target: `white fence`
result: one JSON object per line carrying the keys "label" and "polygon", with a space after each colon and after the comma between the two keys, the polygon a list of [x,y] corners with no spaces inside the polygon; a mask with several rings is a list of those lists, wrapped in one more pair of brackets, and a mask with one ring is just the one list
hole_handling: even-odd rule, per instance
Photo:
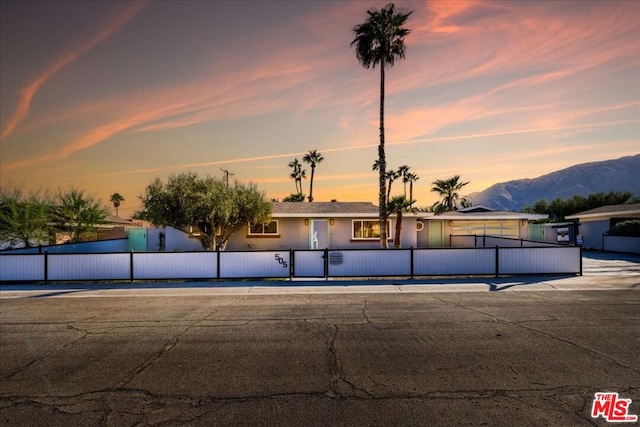
{"label": "white fence", "polygon": [[56,281],[143,280],[198,279],[288,278],[365,277],[475,275],[575,274],[582,274],[581,248],[570,246],[552,246],[548,247],[519,247],[408,249],[250,251],[170,253],[134,252],[83,254],[0,254],[0,282],[20,281],[41,282]]}
{"label": "white fence", "polygon": [[450,235],[450,246],[458,248],[481,247],[493,247],[497,246],[502,247],[549,247],[558,246],[557,243],[544,242],[522,239],[493,236],[483,235]]}
{"label": "white fence", "polygon": [[616,236],[607,235],[603,235],[603,250],[607,251],[629,253],[640,254],[640,237]]}

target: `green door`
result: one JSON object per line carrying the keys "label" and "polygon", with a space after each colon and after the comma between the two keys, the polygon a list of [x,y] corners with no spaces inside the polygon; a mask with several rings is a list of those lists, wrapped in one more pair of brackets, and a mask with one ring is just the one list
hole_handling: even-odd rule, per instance
{"label": "green door", "polygon": [[443,247],[443,222],[440,220],[428,220],[429,226],[429,247]]}
{"label": "green door", "polygon": [[128,228],[127,231],[128,247],[129,251],[140,252],[147,252],[147,233],[146,228],[139,227],[141,228]]}

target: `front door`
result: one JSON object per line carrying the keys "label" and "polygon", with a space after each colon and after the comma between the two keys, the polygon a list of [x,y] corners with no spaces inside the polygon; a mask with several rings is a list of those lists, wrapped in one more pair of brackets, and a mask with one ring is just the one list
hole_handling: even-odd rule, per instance
{"label": "front door", "polygon": [[330,243],[329,234],[329,226],[327,220],[311,220],[310,235],[310,249],[324,249],[329,248],[329,241]]}
{"label": "front door", "polygon": [[443,247],[443,221],[439,220],[428,220],[429,226],[429,247]]}

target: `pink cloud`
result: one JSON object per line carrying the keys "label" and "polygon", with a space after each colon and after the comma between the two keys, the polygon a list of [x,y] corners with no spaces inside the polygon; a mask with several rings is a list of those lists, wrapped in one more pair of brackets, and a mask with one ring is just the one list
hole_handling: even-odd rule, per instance
{"label": "pink cloud", "polygon": [[127,2],[127,8],[120,13],[112,20],[108,22],[91,38],[86,41],[79,42],[78,45],[70,49],[61,55],[49,65],[32,81],[25,87],[20,90],[18,104],[14,113],[8,120],[3,131],[0,134],[0,142],[12,133],[19,124],[28,116],[32,100],[43,84],[60,71],[64,67],[107,39],[116,32],[145,7],[149,3],[146,1]]}

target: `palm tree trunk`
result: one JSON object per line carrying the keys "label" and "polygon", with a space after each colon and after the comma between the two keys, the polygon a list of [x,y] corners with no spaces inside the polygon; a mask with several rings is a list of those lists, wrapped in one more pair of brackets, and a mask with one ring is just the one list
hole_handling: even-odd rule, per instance
{"label": "palm tree trunk", "polygon": [[380,68],[381,72],[380,77],[380,143],[378,148],[379,160],[379,209],[380,237],[381,247],[386,249],[388,247],[387,240],[387,228],[386,189],[386,162],[384,145],[385,141],[384,130],[384,103],[385,93],[384,89],[385,83],[385,63],[383,59],[380,64]]}
{"label": "palm tree trunk", "polygon": [[315,168],[313,165],[312,168],[310,183],[310,189],[309,202],[313,202],[313,185]]}
{"label": "palm tree trunk", "polygon": [[413,202],[413,181],[410,181],[409,186],[409,203],[412,204]]}
{"label": "palm tree trunk", "polygon": [[401,248],[401,235],[402,227],[403,213],[400,209],[397,213],[396,225],[395,229],[394,248],[398,249]]}

